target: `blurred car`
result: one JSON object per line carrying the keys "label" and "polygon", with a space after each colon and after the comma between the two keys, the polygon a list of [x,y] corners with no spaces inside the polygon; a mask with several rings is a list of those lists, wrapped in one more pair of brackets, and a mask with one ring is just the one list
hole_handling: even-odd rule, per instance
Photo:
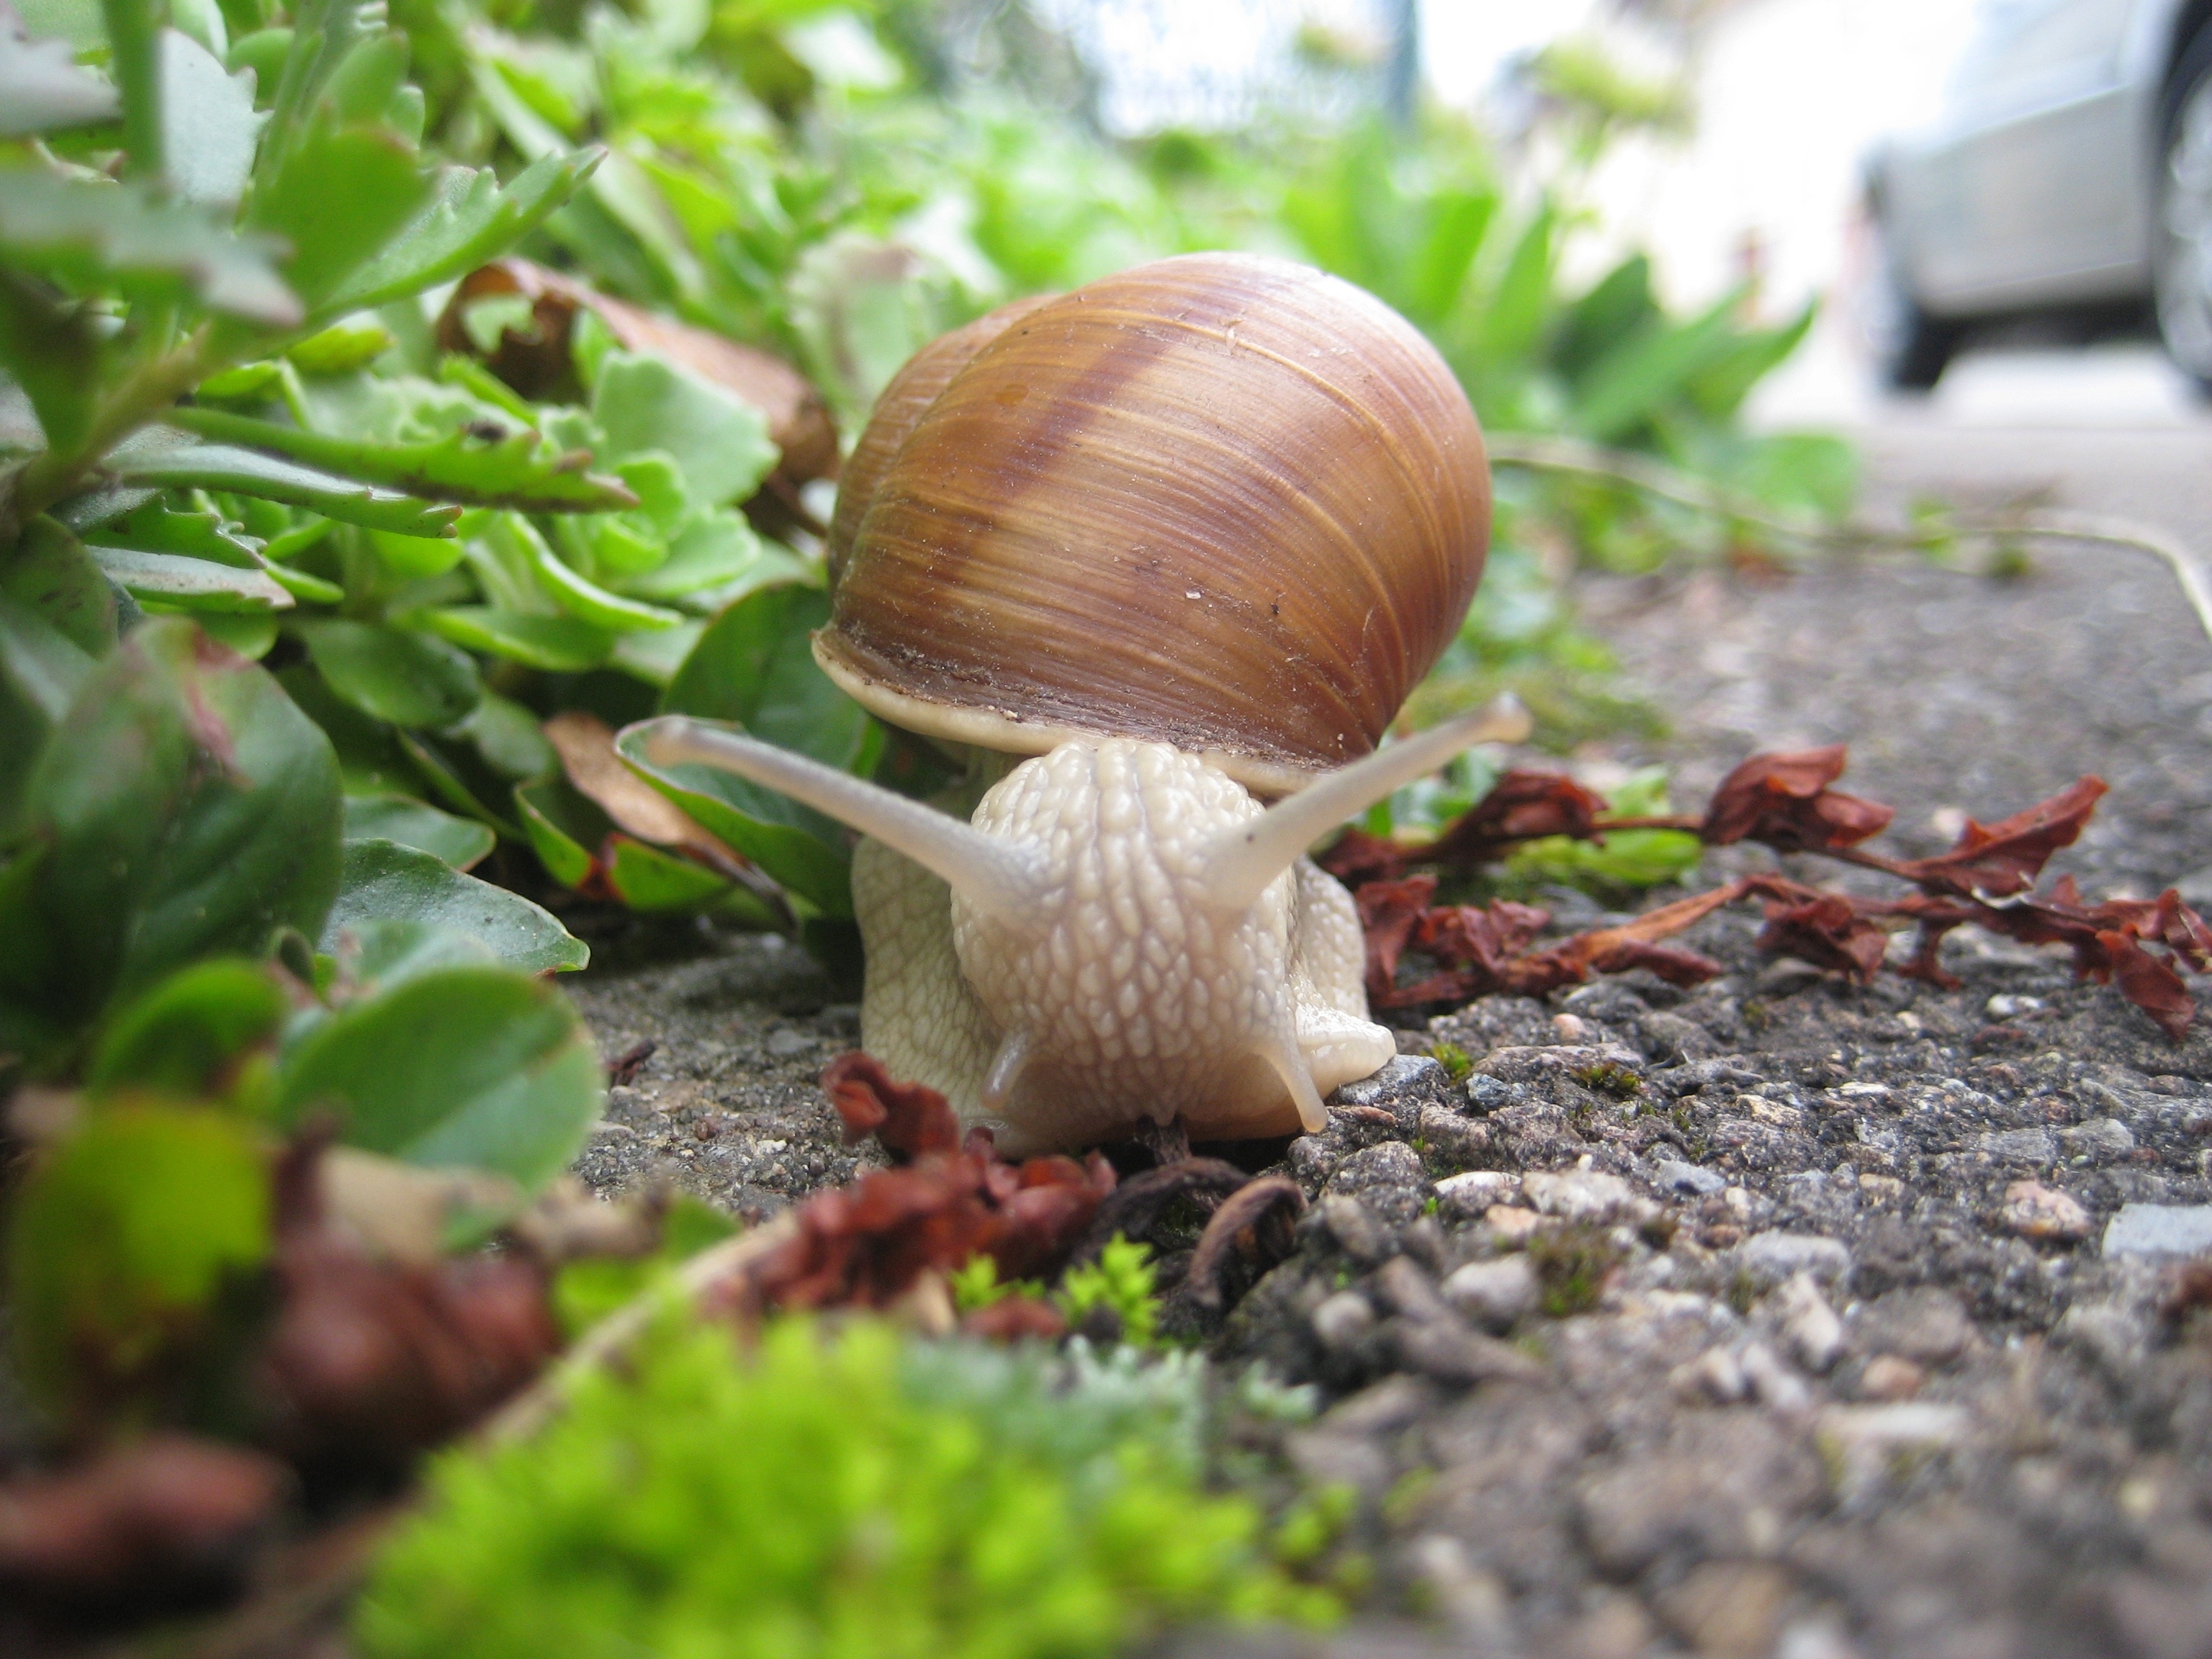
{"label": "blurred car", "polygon": [[2025,319],[2056,320],[2085,335],[2148,318],[2179,367],[2212,392],[2212,0],[1984,0],[1972,42],[1959,60],[1937,118],[1920,131],[1887,140],[1868,159],[1867,204],[1881,243],[1869,329],[1883,377],[1898,389],[1927,389],[1978,326]]}

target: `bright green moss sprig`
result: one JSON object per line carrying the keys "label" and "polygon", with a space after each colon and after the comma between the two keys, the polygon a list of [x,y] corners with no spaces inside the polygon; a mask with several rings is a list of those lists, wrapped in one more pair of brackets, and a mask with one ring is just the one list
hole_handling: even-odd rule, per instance
{"label": "bright green moss sprig", "polygon": [[1104,1248],[1097,1261],[1069,1270],[1064,1276],[1056,1297],[1071,1328],[1079,1328],[1094,1309],[1109,1308],[1120,1317],[1121,1340],[1139,1348],[1151,1347],[1155,1340],[1159,1310],[1149,1248],[1116,1233]]}
{"label": "bright green moss sprig", "polygon": [[359,1607],[355,1633],[369,1659],[624,1659],[644,1654],[742,1659],[1049,1659],[1115,1653],[1173,1622],[1209,1619],[1326,1621],[1336,1609],[1328,1594],[1293,1583],[1268,1556],[1261,1513],[1249,1501],[1205,1492],[1186,1421],[1199,1394],[1176,1358],[1126,1376],[1038,1354],[912,1348],[889,1326],[857,1321],[830,1334],[796,1318],[771,1324],[750,1357],[739,1357],[726,1329],[671,1323],[654,1333],[629,1367],[590,1376],[559,1419],[535,1439],[489,1453],[450,1452],[433,1468],[426,1510],[386,1548]]}

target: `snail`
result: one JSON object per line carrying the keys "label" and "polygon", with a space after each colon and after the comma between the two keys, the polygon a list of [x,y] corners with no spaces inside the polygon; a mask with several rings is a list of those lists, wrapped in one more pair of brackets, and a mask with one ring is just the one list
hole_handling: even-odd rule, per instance
{"label": "snail", "polygon": [[943,1091],[965,1122],[989,1124],[1008,1153],[1088,1145],[1180,1118],[1194,1139],[1238,1139],[1321,1128],[1328,1091],[1376,1070],[1396,1053],[1393,1034],[1366,1018],[1362,929],[1349,893],[1303,856],[1320,836],[1475,742],[1524,734],[1518,710],[1478,712],[1377,750],[1401,704],[1453,635],[1480,578],[1488,537],[1489,482],[1475,416],[1449,370],[1413,327],[1366,293],[1311,269],[1254,255],[1197,254],[1145,265],[1051,299],[1018,301],[923,349],[891,382],[849,461],[831,530],[832,617],[812,646],[828,675],[880,719],[933,739],[1021,759],[980,797],[969,822],[769,744],[675,715],[649,723],[646,753],[653,764],[709,763],[783,792],[860,831],[852,882],[866,958],[861,1040],[890,1069]]}

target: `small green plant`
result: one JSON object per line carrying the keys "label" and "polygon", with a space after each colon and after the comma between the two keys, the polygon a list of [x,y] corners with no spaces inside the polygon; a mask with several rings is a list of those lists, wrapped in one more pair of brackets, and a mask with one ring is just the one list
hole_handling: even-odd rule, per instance
{"label": "small green plant", "polygon": [[431,1472],[427,1507],[384,1551],[358,1609],[355,1636],[369,1659],[537,1659],[535,1656],[708,1653],[906,1656],[1109,1656],[1182,1620],[1272,1618],[1322,1624],[1335,1615],[1334,1597],[1291,1581],[1271,1555],[1260,1510],[1250,1502],[1205,1491],[1195,1431],[1198,1361],[1085,1370],[1042,1353],[911,1346],[887,1324],[856,1320],[832,1335],[795,1318],[771,1324],[745,1357],[726,1328],[670,1322],[653,1333],[629,1366],[584,1378],[561,1418],[531,1443],[447,1454]]}
{"label": "small green plant", "polygon": [[1541,1286],[1541,1305],[1547,1316],[1561,1319],[1596,1307],[1608,1278],[1620,1261],[1620,1252],[1602,1228],[1577,1224],[1538,1231],[1530,1240],[1527,1250]]}
{"label": "small green plant", "polygon": [[1621,1065],[1601,1061],[1578,1069],[1572,1073],[1574,1079],[1586,1088],[1620,1099],[1632,1098],[1641,1092],[1644,1084],[1636,1072]]}
{"label": "small green plant", "polygon": [[1035,1297],[1043,1294],[1043,1285],[1036,1280],[1000,1281],[995,1260],[987,1255],[974,1255],[949,1277],[948,1284],[957,1310],[963,1314],[991,1306],[1012,1295]]}
{"label": "small green plant", "polygon": [[1064,1277],[1055,1297],[1071,1328],[1080,1328],[1088,1316],[1100,1308],[1110,1310],[1120,1320],[1121,1341],[1142,1349],[1154,1343],[1159,1310],[1149,1247],[1116,1234],[1103,1250],[1098,1261],[1070,1270]]}
{"label": "small green plant", "polygon": [[1455,1084],[1462,1082],[1473,1072],[1474,1061],[1461,1045],[1447,1042],[1436,1044],[1430,1050],[1430,1056],[1437,1061],[1450,1081]]}

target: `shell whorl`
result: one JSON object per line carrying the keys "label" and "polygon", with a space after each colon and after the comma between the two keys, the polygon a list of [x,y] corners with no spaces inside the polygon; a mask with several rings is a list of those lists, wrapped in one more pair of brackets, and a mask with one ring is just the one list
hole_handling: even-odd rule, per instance
{"label": "shell whorl", "polygon": [[838,683],[895,724],[1016,752],[1040,752],[1073,734],[1139,737],[1217,756],[1233,772],[1273,791],[1370,751],[1455,629],[1480,575],[1490,517],[1487,472],[1475,417],[1446,365],[1409,324],[1363,291],[1311,269],[1260,256],[1201,253],[1142,266],[1054,299],[1007,308],[928,349],[895,385],[855,455],[838,513],[835,607],[816,654]]}

